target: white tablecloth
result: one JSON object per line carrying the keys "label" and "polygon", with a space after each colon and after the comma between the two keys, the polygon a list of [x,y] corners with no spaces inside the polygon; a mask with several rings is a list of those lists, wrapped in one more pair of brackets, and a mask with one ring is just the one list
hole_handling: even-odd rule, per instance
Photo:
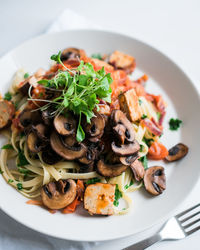
{"label": "white tablecloth", "polygon": [[[47,31],[66,28],[88,27],[97,27],[116,31],[130,35],[147,42],[158,48],[164,52],[180,65],[187,73],[195,79],[195,83],[199,87],[200,72],[199,68],[200,48],[200,2],[197,0],[175,0],[177,1],[169,0],[164,1],[154,0],[149,1],[145,0],[125,0],[121,1],[111,0],[112,1],[104,0],[99,1],[89,0],[82,1],[74,0],[73,1],[61,0],[57,1],[53,0],[20,0],[16,1],[9,0],[0,2],[0,9],[1,13],[0,18],[0,55],[29,38]],[[33,231],[16,222],[0,211],[0,249],[12,250],[41,249],[43,250],[50,249],[62,250],[60,249],[99,249],[112,250],[121,249],[153,233],[156,229],[154,228],[134,236],[118,240],[100,243],[83,243],[66,241],[52,238]],[[171,249],[184,250],[199,250],[200,232],[197,233],[184,240],[175,242],[165,242],[152,246],[151,249],[167,250]],[[60,25],[54,23],[52,29],[52,22],[59,17],[65,8],[69,8],[88,19],[81,18],[81,22],[77,22],[76,14],[73,14],[74,22],[70,18],[63,27],[62,16],[60,20]],[[200,180],[191,194],[184,203],[183,209],[199,202]]]}

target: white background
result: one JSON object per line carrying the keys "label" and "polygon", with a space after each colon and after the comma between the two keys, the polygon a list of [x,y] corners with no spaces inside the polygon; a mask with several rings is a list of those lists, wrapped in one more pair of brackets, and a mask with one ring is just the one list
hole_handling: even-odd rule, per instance
{"label": "white background", "polygon": [[[80,14],[88,18],[98,25],[106,29],[116,31],[127,34],[151,44],[165,53],[181,66],[194,80],[198,88],[200,83],[200,0],[194,0],[131,0],[97,0],[69,0],[0,0],[0,55],[2,55],[22,42],[44,32],[61,12],[66,8],[70,8]],[[21,249],[17,242],[24,242],[26,246],[24,249],[69,249],[69,243],[51,238],[47,239],[41,234],[34,232],[15,222],[0,211],[0,234],[3,238],[0,242],[0,249],[5,249],[4,241],[4,236],[8,235],[15,244],[7,245],[6,249]],[[174,242],[163,242],[149,248],[154,249],[167,250],[171,249],[180,250],[195,250],[200,249],[200,230],[199,232],[182,241]],[[116,241],[111,243],[107,242],[106,245],[91,245],[92,249],[119,249],[126,246],[129,242],[144,238],[147,234],[150,235],[150,230],[137,236]],[[200,181],[199,182],[190,196],[185,203],[183,209],[192,205],[200,201],[199,197]],[[18,231],[18,238],[16,238],[15,231]],[[78,243],[75,247],[81,249]]]}

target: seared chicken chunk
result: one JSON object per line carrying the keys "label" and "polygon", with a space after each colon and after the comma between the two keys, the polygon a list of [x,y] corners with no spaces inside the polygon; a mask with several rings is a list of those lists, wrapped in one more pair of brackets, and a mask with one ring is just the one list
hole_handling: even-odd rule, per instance
{"label": "seared chicken chunk", "polygon": [[119,97],[120,107],[123,112],[125,112],[129,119],[130,120],[133,122],[138,120],[141,118],[142,114],[142,112],[139,103],[139,99],[134,89],[131,89],[119,95]]}
{"label": "seared chicken chunk", "polygon": [[125,70],[128,74],[132,72],[133,72],[134,69],[136,64],[135,65],[135,61],[134,57],[130,56],[119,51],[116,51],[112,53],[110,57],[109,62],[111,64],[116,68]]}
{"label": "seared chicken chunk", "polygon": [[114,205],[113,205],[115,194],[115,185],[109,184],[99,183],[94,184],[88,185],[86,189],[85,188],[84,201],[84,207],[91,215],[95,214],[106,215],[113,215],[114,213]]}

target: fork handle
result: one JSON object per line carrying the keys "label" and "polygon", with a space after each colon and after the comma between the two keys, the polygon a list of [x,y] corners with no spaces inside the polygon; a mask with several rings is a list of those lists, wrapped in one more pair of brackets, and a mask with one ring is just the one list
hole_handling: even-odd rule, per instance
{"label": "fork handle", "polygon": [[124,249],[125,250],[143,250],[152,245],[156,243],[157,242],[162,241],[162,238],[160,234],[158,233],[154,235],[137,243]]}

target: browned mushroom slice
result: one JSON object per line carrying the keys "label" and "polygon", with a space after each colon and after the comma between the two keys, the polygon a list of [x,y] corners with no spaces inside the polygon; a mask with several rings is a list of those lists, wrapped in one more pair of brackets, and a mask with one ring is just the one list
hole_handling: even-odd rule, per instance
{"label": "browned mushroom slice", "polygon": [[39,111],[33,111],[33,112],[29,109],[24,109],[19,115],[19,120],[20,124],[23,128],[27,127],[31,125],[40,123],[42,119]]}
{"label": "browned mushroom slice", "polygon": [[96,143],[99,142],[104,133],[103,131],[102,134],[101,132],[98,136],[90,137],[87,139],[91,142],[92,142]]}
{"label": "browned mushroom slice", "polygon": [[46,145],[46,143],[44,141],[39,138],[38,137],[34,132],[30,132],[27,136],[27,145],[29,150],[34,153],[38,153],[38,152],[42,151],[42,150]]}
{"label": "browned mushroom slice", "polygon": [[91,123],[85,123],[84,126],[84,130],[89,136],[94,137],[98,136],[102,134],[103,135],[104,128],[105,126],[105,122],[104,118],[101,114],[97,113],[95,113],[95,118],[94,116],[91,120]]}
{"label": "browned mushroom slice", "polygon": [[131,169],[133,173],[135,180],[138,181],[142,180],[144,177],[145,172],[144,168],[142,164],[139,160],[136,159],[130,166]]}
{"label": "browned mushroom slice", "polygon": [[0,103],[0,129],[2,129],[9,125],[10,124],[13,117],[15,113],[15,109],[13,104],[12,103],[12,102],[5,100],[1,100]]}
{"label": "browned mushroom slice", "polygon": [[121,163],[112,165],[110,164],[106,164],[103,160],[99,160],[97,164],[97,170],[99,174],[105,177],[115,177],[120,175],[129,167],[122,164]]}
{"label": "browned mushroom slice", "polygon": [[164,171],[164,168],[161,166],[156,166],[148,168],[145,172],[144,179],[144,183],[146,190],[150,193],[154,195],[158,195],[162,193],[166,188],[166,179]]}
{"label": "browned mushroom slice", "polygon": [[41,124],[34,125],[32,126],[33,130],[37,135],[40,139],[44,140],[48,140],[49,135],[49,131],[48,127],[43,124],[39,123]]}
{"label": "browned mushroom slice", "polygon": [[114,126],[113,130],[118,137],[119,140],[123,145],[125,141],[129,142],[133,142],[134,138],[135,138],[135,134],[133,126],[124,113],[120,110],[113,110],[111,114],[111,119]]}
{"label": "browned mushroom slice", "polygon": [[185,145],[181,143],[179,143],[177,144],[168,151],[169,153],[167,157],[165,159],[170,162],[179,160],[187,155],[189,148]]}
{"label": "browned mushroom slice", "polygon": [[120,162],[125,165],[130,166],[138,157],[138,153],[134,153],[133,155],[128,156],[120,157]]}
{"label": "browned mushroom slice", "polygon": [[61,136],[61,139],[64,145],[66,145],[66,147],[72,147],[76,144],[78,144],[77,140],[76,139],[76,135],[74,134],[67,136],[63,138]]}
{"label": "browned mushroom slice", "polygon": [[33,85],[33,86],[37,84],[37,82],[39,79],[34,76],[31,76],[29,77],[22,82],[20,83],[18,87],[20,92],[24,95],[28,95],[28,91],[30,86]]}
{"label": "browned mushroom slice", "polygon": [[52,121],[54,116],[55,110],[51,105],[50,107],[42,112],[42,118],[45,124],[47,125],[51,125],[53,123]]}
{"label": "browned mushroom slice", "polygon": [[67,180],[60,180],[57,182],[51,182],[43,186],[41,190],[41,195],[43,203],[45,206],[51,209],[61,209],[65,207],[73,202],[76,196],[76,184],[74,180],[69,179]]}
{"label": "browned mushroom slice", "polygon": [[93,151],[88,149],[88,150],[85,156],[79,159],[79,162],[86,165],[87,164],[92,164],[90,163],[94,162],[95,158],[95,152],[93,152]]}
{"label": "browned mushroom slice", "polygon": [[45,161],[43,162],[49,165],[53,165],[60,161],[62,159],[60,155],[59,155],[52,149],[50,145],[49,145],[47,150],[43,151],[42,152],[41,156],[43,161]]}
{"label": "browned mushroom slice", "polygon": [[115,142],[112,142],[111,146],[113,151],[118,155],[121,156],[127,156],[132,155],[140,150],[140,146],[138,142],[135,139],[133,143],[125,144],[124,144],[120,146],[116,145]]}
{"label": "browned mushroom slice", "polygon": [[54,151],[62,157],[67,160],[73,160],[78,159],[82,157],[86,154],[87,150],[86,146],[85,145],[81,143],[77,145],[75,145],[71,147],[63,144],[62,141],[62,140],[58,134],[57,135],[55,131],[51,134],[50,139],[51,147],[52,147]]}
{"label": "browned mushroom slice", "polygon": [[80,49],[74,48],[67,48],[63,50],[61,54],[61,60],[63,61],[71,59],[75,59],[79,58],[83,56],[86,56],[85,51]]}
{"label": "browned mushroom slice", "polygon": [[57,131],[59,134],[67,136],[67,135],[71,135],[76,129],[76,121],[70,114],[66,117],[62,115],[56,116],[54,119],[54,126]]}

